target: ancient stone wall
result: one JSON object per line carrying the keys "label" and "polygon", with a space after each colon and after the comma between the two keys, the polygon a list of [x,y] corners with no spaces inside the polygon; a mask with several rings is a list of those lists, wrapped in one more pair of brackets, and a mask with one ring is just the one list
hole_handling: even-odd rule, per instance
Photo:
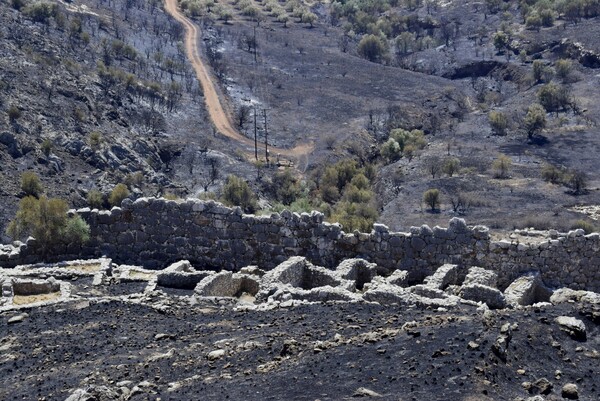
{"label": "ancient stone wall", "polygon": [[[546,285],[600,291],[600,234],[585,235],[581,229],[564,234],[555,233],[533,244],[526,244],[514,239],[495,241],[491,239],[488,228],[482,226],[468,227],[462,219],[453,218],[447,228],[412,227],[409,233],[390,232],[384,225],[376,224],[371,233],[344,233],[339,225],[324,222],[322,213],[300,214],[286,212],[269,216],[244,215],[240,208],[229,208],[213,201],[205,202],[197,200],[173,201],[151,198],[142,198],[132,202],[126,199],[121,207],[106,211],[83,209],[76,211],[90,224],[92,240],[83,247],[73,245],[56,250],[46,259],[59,260],[106,256],[118,263],[142,265],[148,268],[161,269],[178,260],[187,259],[200,268],[236,271],[245,266],[258,265],[265,269],[271,269],[292,256],[304,256],[317,265],[332,267],[345,259],[359,257],[375,263],[381,268],[389,271],[400,269],[409,271],[409,280],[418,281],[445,263],[484,267],[498,272],[500,287],[507,286],[513,279],[526,272],[539,271]],[[27,243],[0,247],[0,266],[9,267],[25,263],[39,262],[41,253],[32,238]]]}

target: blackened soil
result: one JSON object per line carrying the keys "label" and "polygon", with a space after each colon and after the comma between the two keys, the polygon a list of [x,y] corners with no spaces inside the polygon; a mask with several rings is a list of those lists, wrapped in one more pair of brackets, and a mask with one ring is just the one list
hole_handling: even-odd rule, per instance
{"label": "blackened soil", "polygon": [[[103,384],[116,390],[118,382],[130,381],[129,388],[147,381],[130,399],[193,400],[222,399],[243,400],[335,400],[351,398],[362,387],[393,400],[510,400],[520,397],[526,398],[539,391],[536,387],[529,394],[521,384],[545,377],[553,386],[545,400],[561,399],[561,387],[568,382],[577,383],[581,400],[596,400],[600,397],[599,326],[591,317],[591,313],[574,304],[545,307],[523,311],[503,311],[484,314],[472,308],[445,312],[362,304],[311,305],[265,312],[179,306],[162,313],[153,307],[114,301],[89,304],[85,301],[33,309],[23,322],[9,325],[6,321],[17,312],[0,314],[0,400],[64,400],[74,389]],[[557,315],[573,316],[585,321],[588,341],[575,341],[553,321]],[[491,349],[500,333],[500,327],[508,322],[513,326],[506,361],[501,361]],[[207,359],[208,352],[225,349],[225,355],[213,361]]]}

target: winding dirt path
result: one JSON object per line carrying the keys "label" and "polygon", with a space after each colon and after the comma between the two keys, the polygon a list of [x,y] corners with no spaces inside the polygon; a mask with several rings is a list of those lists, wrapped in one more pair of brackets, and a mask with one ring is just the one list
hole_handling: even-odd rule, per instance
{"label": "winding dirt path", "polygon": [[[177,7],[177,0],[165,0],[165,10],[174,18],[184,26],[186,32],[184,41],[186,54],[194,69],[203,89],[206,106],[210,117],[216,129],[222,134],[238,142],[247,146],[251,149],[253,155],[254,144],[254,140],[247,137],[239,133],[232,124],[220,101],[215,85],[208,69],[203,62],[200,56],[198,39],[199,35],[199,30],[197,26],[180,12]],[[308,154],[314,150],[314,143],[299,144],[293,148],[279,148],[269,146],[269,150],[272,157],[278,154],[307,164]]]}

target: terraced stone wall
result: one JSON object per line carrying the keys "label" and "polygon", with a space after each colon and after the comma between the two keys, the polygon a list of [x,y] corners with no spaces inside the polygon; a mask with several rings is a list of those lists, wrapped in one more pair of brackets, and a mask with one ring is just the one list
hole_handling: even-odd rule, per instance
{"label": "terraced stone wall", "polygon": [[[198,267],[237,271],[243,266],[256,265],[269,269],[293,256],[305,256],[314,264],[332,268],[344,259],[358,257],[366,259],[389,271],[399,269],[409,271],[411,280],[418,281],[444,263],[484,267],[499,272],[501,286],[505,286],[516,277],[528,271],[539,271],[547,285],[600,291],[600,234],[583,235],[581,230],[558,234],[535,244],[525,244],[512,240],[492,241],[487,226],[468,227],[462,219],[453,218],[447,228],[412,227],[409,233],[390,232],[384,225],[375,224],[372,233],[344,233],[339,225],[326,223],[320,213],[298,215],[287,211],[269,216],[244,215],[240,208],[228,208],[218,203],[195,200],[177,201],[142,197],[134,202],[126,200],[121,207],[106,211],[83,209],[77,211],[92,227],[92,240],[83,247],[72,246],[54,250],[49,259],[58,260],[105,256],[112,258],[116,263],[142,265],[148,268],[160,269],[177,260],[188,259]],[[39,251],[34,239],[30,239],[26,244],[0,247],[0,265],[7,267],[40,261]]]}

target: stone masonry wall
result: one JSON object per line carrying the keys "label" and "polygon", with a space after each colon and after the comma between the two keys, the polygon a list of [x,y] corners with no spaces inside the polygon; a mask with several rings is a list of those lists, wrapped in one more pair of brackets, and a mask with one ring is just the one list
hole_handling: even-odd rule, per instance
{"label": "stone masonry wall", "polygon": [[[107,256],[117,263],[142,265],[148,268],[161,269],[177,260],[188,259],[197,267],[237,271],[244,266],[255,265],[270,269],[292,256],[304,256],[317,265],[333,267],[345,259],[359,257],[373,262],[390,271],[398,269],[409,271],[411,280],[420,280],[444,263],[484,267],[498,272],[501,286],[507,286],[513,279],[526,272],[539,270],[546,285],[600,291],[600,234],[584,235],[582,230],[555,235],[539,243],[530,245],[508,240],[492,241],[487,226],[468,227],[462,219],[453,218],[447,228],[412,227],[409,233],[390,232],[385,225],[375,224],[372,233],[344,233],[339,225],[324,222],[322,214],[316,212],[301,215],[287,211],[269,216],[244,215],[240,208],[228,208],[218,203],[195,200],[175,201],[151,198],[142,198],[135,201],[125,200],[122,207],[106,211],[83,209],[76,211],[90,224],[92,240],[83,247],[73,245],[55,250],[46,258],[53,261],[89,257]],[[7,267],[40,261],[39,250],[34,239],[30,238],[27,243],[0,247],[0,266]]]}

